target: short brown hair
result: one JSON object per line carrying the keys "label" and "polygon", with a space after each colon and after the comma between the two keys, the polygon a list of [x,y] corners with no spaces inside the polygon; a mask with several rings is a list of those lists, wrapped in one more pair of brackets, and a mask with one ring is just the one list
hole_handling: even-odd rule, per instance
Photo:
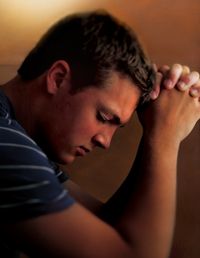
{"label": "short brown hair", "polygon": [[53,63],[58,60],[66,60],[70,65],[72,72],[72,84],[75,90],[83,88],[91,85],[100,86],[112,71],[116,71],[128,77],[141,89],[143,100],[148,98],[154,84],[155,74],[150,61],[144,52],[133,30],[126,25],[122,23],[105,11],[95,11],[91,12],[75,14],[67,16],[52,26],[36,45],[24,60],[18,71],[19,75],[25,80],[30,80],[37,77],[50,68]]}

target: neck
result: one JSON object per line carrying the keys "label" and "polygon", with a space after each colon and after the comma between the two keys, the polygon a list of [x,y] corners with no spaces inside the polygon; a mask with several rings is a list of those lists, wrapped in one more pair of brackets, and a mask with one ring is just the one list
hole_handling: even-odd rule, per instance
{"label": "neck", "polygon": [[17,76],[5,84],[1,86],[1,88],[9,99],[14,109],[15,113],[16,119],[22,126],[25,129],[29,136],[33,137],[36,126],[36,121],[32,118],[35,118],[36,106],[34,101],[36,97],[37,88],[38,88],[39,80],[25,81],[24,81],[19,77],[21,76]]}

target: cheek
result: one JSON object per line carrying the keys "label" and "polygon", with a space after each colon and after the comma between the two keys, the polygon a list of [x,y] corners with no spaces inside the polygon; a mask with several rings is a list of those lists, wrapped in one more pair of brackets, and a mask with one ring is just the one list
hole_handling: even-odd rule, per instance
{"label": "cheek", "polygon": [[80,122],[78,125],[77,123],[74,129],[74,132],[76,132],[76,134],[81,136],[92,137],[96,130],[96,127],[94,123],[89,123],[89,121],[83,121],[85,122]]}
{"label": "cheek", "polygon": [[90,117],[86,116],[88,117],[78,117],[80,118],[74,121],[73,120],[73,124],[71,129],[71,133],[76,135],[79,139],[85,137],[85,138],[89,138],[93,137],[94,133],[95,135],[98,130],[98,126],[99,127],[97,123],[96,118]]}

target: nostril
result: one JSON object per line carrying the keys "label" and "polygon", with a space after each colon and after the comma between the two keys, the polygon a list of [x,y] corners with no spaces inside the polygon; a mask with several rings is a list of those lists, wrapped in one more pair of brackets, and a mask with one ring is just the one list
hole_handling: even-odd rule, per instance
{"label": "nostril", "polygon": [[111,138],[113,138],[108,135],[104,134],[98,134],[96,135],[92,138],[92,143],[93,141],[94,146],[99,147],[104,149],[108,149],[110,146]]}
{"label": "nostril", "polygon": [[103,143],[100,142],[96,140],[93,141],[95,147],[105,148],[104,149],[106,148]]}

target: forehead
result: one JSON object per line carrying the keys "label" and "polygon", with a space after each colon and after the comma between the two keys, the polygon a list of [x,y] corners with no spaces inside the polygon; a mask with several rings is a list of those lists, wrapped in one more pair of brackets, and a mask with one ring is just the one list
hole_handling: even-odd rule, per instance
{"label": "forehead", "polygon": [[105,87],[100,90],[99,95],[100,101],[102,106],[119,117],[122,122],[122,123],[126,123],[130,118],[132,114],[135,110],[136,109],[140,99],[141,95],[141,91],[129,78],[122,75],[116,72],[113,72],[107,81],[105,85]]}

